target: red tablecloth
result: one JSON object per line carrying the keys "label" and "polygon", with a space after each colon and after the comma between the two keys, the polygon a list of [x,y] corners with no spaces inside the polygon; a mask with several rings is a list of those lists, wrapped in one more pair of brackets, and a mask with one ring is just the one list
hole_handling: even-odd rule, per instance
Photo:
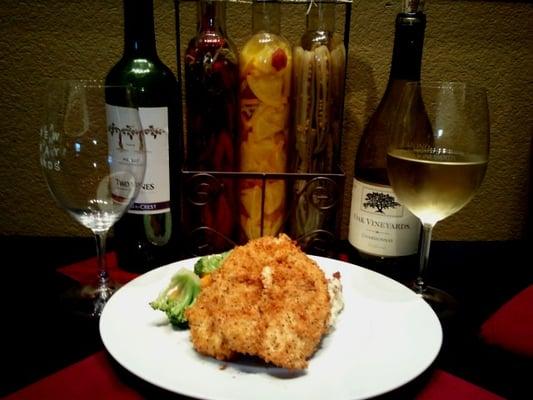
{"label": "red tablecloth", "polygon": [[502,400],[503,398],[497,395],[442,370],[436,370],[431,377],[428,383],[417,396],[415,400],[498,400]]}
{"label": "red tablecloth", "polygon": [[140,400],[144,398],[134,390],[121,382],[116,372],[112,367],[107,355],[103,350],[83,360],[38,381],[6,397],[5,400],[23,399],[28,400],[58,400],[62,399],[91,400]]}
{"label": "red tablecloth", "polygon": [[[8,396],[5,400],[23,399],[28,400],[58,400],[65,399],[88,400],[136,400],[143,399],[143,396],[123,382],[117,372],[112,366],[107,354],[101,351],[87,358],[18,391]],[[417,396],[415,400],[502,400],[503,398],[444,371],[436,370],[427,384]]]}
{"label": "red tablecloth", "polygon": [[[88,400],[134,400],[143,399],[144,395],[126,382],[123,376],[116,371],[118,367],[114,365],[105,351],[100,351],[82,360],[5,397],[5,400],[23,399],[28,400],[60,400],[65,399]],[[417,400],[446,400],[450,399],[459,400],[502,400],[503,398],[475,385],[442,370],[434,371],[427,384],[416,397]],[[91,259],[60,268],[59,271],[84,284],[93,280],[96,272],[96,258]],[[117,266],[115,254],[110,252],[107,257],[110,278],[123,284],[137,275],[120,270]]]}
{"label": "red tablecloth", "polygon": [[[97,276],[97,261],[96,257],[85,260],[59,268],[58,271],[71,278],[78,281],[82,284],[89,284],[94,282]],[[107,269],[110,280],[122,284],[126,283],[134,278],[138,276],[138,274],[128,272],[123,270],[118,267],[116,253],[110,252],[106,254]]]}
{"label": "red tablecloth", "polygon": [[481,337],[489,344],[494,345],[523,356],[527,356],[533,359],[533,283],[517,294],[500,307],[493,315],[484,322],[481,328]]}

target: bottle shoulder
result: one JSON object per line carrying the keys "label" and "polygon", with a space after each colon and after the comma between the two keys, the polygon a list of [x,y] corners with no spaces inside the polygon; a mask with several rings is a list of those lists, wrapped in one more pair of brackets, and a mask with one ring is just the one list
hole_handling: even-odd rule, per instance
{"label": "bottle shoulder", "polygon": [[233,51],[238,51],[236,46],[229,36],[220,32],[216,31],[201,31],[189,41],[188,48],[201,47],[206,49],[211,48],[215,49],[223,47],[228,48]]}
{"label": "bottle shoulder", "polygon": [[356,159],[379,159],[383,161],[378,164],[385,164],[386,150],[388,139],[391,133],[391,124],[395,116],[397,105],[400,99],[405,82],[402,81],[390,80],[376,108],[370,116],[363,130],[359,143]]}
{"label": "bottle shoulder", "polygon": [[249,38],[242,48],[239,57],[241,75],[249,73],[255,69],[264,74],[274,74],[290,76],[288,73],[292,67],[292,47],[288,41],[282,36],[274,34],[264,31],[260,31]]}
{"label": "bottle shoulder", "polygon": [[402,123],[410,122],[414,131],[419,135],[429,138],[433,137],[430,123],[421,101],[415,101],[417,93],[405,88],[406,80],[391,80],[388,85],[378,106],[370,118],[364,129],[357,149],[354,172],[356,176],[362,176],[373,181],[389,184],[386,174],[387,162],[387,148],[393,132],[393,126],[398,123],[397,116],[400,103],[406,103],[406,96],[408,96],[410,107],[402,112]]}
{"label": "bottle shoulder", "polygon": [[110,84],[143,84],[148,86],[155,85],[166,85],[176,82],[176,78],[173,72],[158,58],[128,57],[124,56],[111,68],[106,77],[106,82]]}
{"label": "bottle shoulder", "polygon": [[381,103],[376,110],[371,116],[364,129],[357,148],[355,163],[355,169],[369,168],[373,169],[378,168],[386,168],[386,150],[388,138],[388,120],[386,115],[382,111]]}
{"label": "bottle shoulder", "polygon": [[178,83],[174,75],[170,69],[158,59],[148,59],[123,57],[111,68],[106,77],[106,84],[131,85],[137,88],[142,88],[142,91],[138,91],[136,101],[139,106],[150,107],[168,106],[177,102],[178,94]]}
{"label": "bottle shoulder", "polygon": [[388,86],[377,107],[370,116],[362,132],[357,149],[354,170],[354,176],[362,180],[370,182],[374,182],[388,185],[388,179],[386,175],[386,162],[387,146],[390,127],[391,111],[390,103],[388,100]]}
{"label": "bottle shoulder", "polygon": [[238,64],[238,52],[237,48],[234,44],[228,37],[218,34],[214,35],[200,34],[194,37],[189,42],[185,54],[185,64],[197,63],[205,61],[205,57],[209,55],[209,59],[222,59],[233,64]]}
{"label": "bottle shoulder", "polygon": [[342,40],[336,33],[328,31],[322,30],[315,30],[311,31],[306,31],[300,39],[301,46],[306,50],[313,50],[318,47],[322,46],[326,46],[329,50],[333,50],[344,44]]}
{"label": "bottle shoulder", "polygon": [[355,168],[354,173],[354,178],[361,182],[383,186],[390,186],[390,181],[389,181],[386,167],[380,166],[375,167],[363,165]]}
{"label": "bottle shoulder", "polygon": [[251,36],[245,43],[241,52],[243,52],[245,48],[250,46],[255,47],[259,46],[262,47],[271,47],[276,46],[286,48],[290,51],[291,45],[289,41],[283,35],[265,31],[259,31]]}

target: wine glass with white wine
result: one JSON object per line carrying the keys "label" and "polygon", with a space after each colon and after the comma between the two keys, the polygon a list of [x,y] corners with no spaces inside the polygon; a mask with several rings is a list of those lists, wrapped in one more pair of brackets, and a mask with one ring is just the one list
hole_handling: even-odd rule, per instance
{"label": "wine glass with white wine", "polygon": [[405,207],[420,219],[423,229],[420,247],[420,257],[419,272],[412,289],[426,300],[441,318],[451,316],[456,310],[457,304],[453,297],[439,289],[426,285],[425,278],[428,263],[432,231],[436,223],[461,210],[474,196],[484,177],[487,166],[489,153],[489,120],[487,98],[485,90],[464,82],[410,82],[405,85],[395,116],[391,121],[393,129],[389,141],[387,155],[387,171],[394,193]]}
{"label": "wine glass with white wine", "polygon": [[[137,195],[144,176],[146,161],[146,152],[144,142],[144,132],[141,125],[138,109],[134,107],[132,99],[134,89],[130,86],[109,86],[100,81],[84,80],[54,80],[47,86],[43,124],[40,130],[40,163],[47,183],[53,197],[74,219],[93,232],[96,242],[98,272],[95,276],[93,284],[82,287],[77,291],[73,291],[66,297],[74,311],[83,315],[98,317],[107,301],[117,287],[116,283],[110,282],[106,266],[105,247],[107,232],[123,214]],[[121,99],[124,106],[112,105],[117,99]]]}

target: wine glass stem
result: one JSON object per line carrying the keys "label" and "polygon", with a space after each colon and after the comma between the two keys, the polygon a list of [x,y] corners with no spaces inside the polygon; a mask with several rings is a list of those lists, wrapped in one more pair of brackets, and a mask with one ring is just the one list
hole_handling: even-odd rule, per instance
{"label": "wine glass stem", "polygon": [[414,291],[419,294],[425,293],[426,285],[424,281],[428,264],[432,232],[434,225],[435,224],[423,223],[423,229],[421,245],[420,249],[419,268],[419,272],[414,284]]}
{"label": "wine glass stem", "polygon": [[106,258],[106,242],[107,232],[95,232],[96,246],[97,255],[98,271],[98,289],[99,293],[103,293],[107,291],[108,283],[108,276]]}

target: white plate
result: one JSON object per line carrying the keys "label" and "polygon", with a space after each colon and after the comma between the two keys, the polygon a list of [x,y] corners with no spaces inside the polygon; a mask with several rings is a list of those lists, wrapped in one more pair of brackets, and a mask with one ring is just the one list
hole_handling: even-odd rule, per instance
{"label": "white plate", "polygon": [[189,331],[173,329],[162,312],[152,310],[148,303],[167,285],[171,276],[182,266],[192,269],[196,259],[183,260],[151,271],[126,284],[107,303],[100,318],[100,333],[106,349],[123,367],[146,381],[173,392],[202,399],[232,400],[249,399],[265,400],[304,399],[362,399],[382,394],[405,384],[423,372],[437,356],[442,342],[442,331],[439,321],[431,308],[408,288],[384,276],[354,265],[322,257],[313,257],[328,276],[340,270],[345,306],[338,319],[335,331],[324,339],[319,349],[311,359],[307,370],[300,374],[283,369],[248,363],[224,362],[199,355],[193,348],[189,340]]}

